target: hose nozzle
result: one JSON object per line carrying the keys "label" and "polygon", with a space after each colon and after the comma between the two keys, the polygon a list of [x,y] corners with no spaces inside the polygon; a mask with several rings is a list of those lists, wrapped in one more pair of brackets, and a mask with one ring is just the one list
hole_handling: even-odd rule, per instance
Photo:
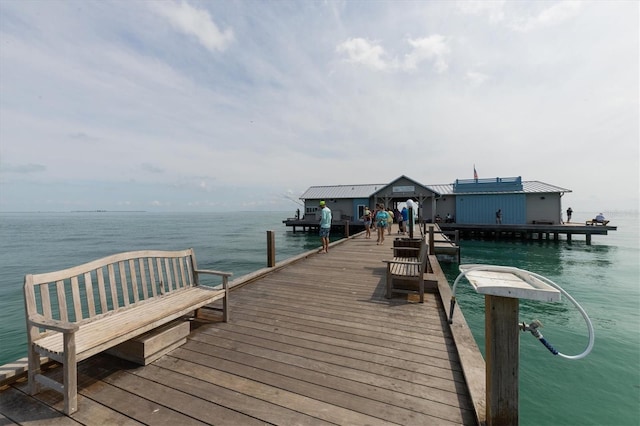
{"label": "hose nozzle", "polygon": [[518,325],[521,331],[529,331],[535,337],[551,352],[555,355],[559,353],[551,344],[546,341],[543,336],[537,328],[542,328],[542,323],[538,320],[534,320],[528,325],[524,322]]}
{"label": "hose nozzle", "polygon": [[542,328],[542,323],[538,320],[532,320],[530,324],[527,325],[526,323],[522,322],[519,326],[520,330],[524,332],[529,331],[534,337],[538,338],[538,339],[542,337],[541,333],[539,332],[538,328]]}

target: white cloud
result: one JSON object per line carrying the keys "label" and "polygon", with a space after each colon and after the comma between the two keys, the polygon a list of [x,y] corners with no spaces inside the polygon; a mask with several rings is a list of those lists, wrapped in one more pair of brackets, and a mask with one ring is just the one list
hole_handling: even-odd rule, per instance
{"label": "white cloud", "polygon": [[446,57],[450,53],[450,49],[442,35],[436,35],[415,39],[407,39],[406,43],[412,50],[404,56],[404,61],[398,61],[395,56],[391,59],[381,45],[362,38],[351,38],[338,45],[336,51],[347,55],[347,62],[360,65],[379,71],[415,71],[422,62],[429,60],[433,61],[435,70],[439,73],[445,72],[448,68]]}
{"label": "white cloud", "polygon": [[470,71],[466,73],[466,78],[471,84],[476,86],[485,83],[489,78],[489,76],[485,74],[475,71]]}
{"label": "white cloud", "polygon": [[347,61],[351,63],[358,64],[377,70],[385,70],[389,68],[389,63],[384,59],[385,55],[384,48],[379,45],[362,38],[352,38],[340,43],[336,48],[336,52],[347,54]]}
{"label": "white cloud", "polygon": [[444,72],[449,68],[445,57],[450,53],[450,49],[446,42],[445,38],[441,35],[435,35],[419,39],[408,39],[409,45],[413,47],[413,51],[405,56],[404,68],[410,70],[415,70],[420,63],[425,60],[433,60],[435,69],[439,74]]}
{"label": "white cloud", "polygon": [[226,29],[222,32],[219,28],[213,21],[207,10],[199,9],[193,7],[184,1],[180,3],[168,0],[164,1],[151,2],[151,4],[158,13],[168,19],[171,24],[177,29],[186,34],[196,37],[200,43],[210,51],[223,51],[227,49],[230,43],[234,42],[234,32],[230,29]]}
{"label": "white cloud", "polygon": [[[577,211],[579,196],[587,206],[592,193],[609,209],[638,205],[638,2],[586,2],[581,5],[540,2],[491,2],[470,13],[452,2],[373,2],[365,9],[352,2],[126,2],[106,0],[88,3],[80,9],[67,2],[0,2],[0,210],[68,209],[70,205],[90,209],[109,209],[126,200],[132,209],[215,210],[245,208],[290,210],[300,206],[294,201],[310,185],[388,182],[403,174],[425,184],[446,183],[469,176],[474,162],[483,176],[523,176],[574,190],[565,196]],[[233,46],[233,54],[216,55],[202,48],[208,35],[219,44],[208,42],[212,52]],[[188,10],[179,30],[166,23]],[[514,21],[536,30],[535,34],[513,31]],[[572,159],[568,173],[566,163],[549,161],[555,156]],[[602,156],[601,146],[625,155]],[[149,7],[164,8],[165,12],[149,13]]]}
{"label": "white cloud", "polygon": [[459,10],[466,14],[477,15],[485,15],[489,17],[491,23],[501,22],[505,18],[504,10],[505,0],[475,0],[473,1],[460,1],[456,3]]}
{"label": "white cloud", "polygon": [[526,32],[535,30],[539,28],[556,25],[574,17],[579,13],[582,7],[582,1],[576,0],[566,0],[558,2],[508,2],[501,0],[494,1],[461,1],[456,3],[457,9],[465,15],[486,16],[491,24],[503,24],[515,31]]}
{"label": "white cloud", "polygon": [[534,30],[541,27],[557,25],[576,16],[579,12],[583,2],[574,0],[566,0],[552,5],[548,8],[544,9],[534,16],[522,17],[517,17],[512,20],[509,26],[515,30],[525,32]]}

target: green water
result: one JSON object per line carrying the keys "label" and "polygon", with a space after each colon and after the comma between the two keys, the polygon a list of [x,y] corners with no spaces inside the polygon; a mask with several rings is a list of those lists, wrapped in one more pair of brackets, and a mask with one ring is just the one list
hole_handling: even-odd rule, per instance
{"label": "green water", "polygon": [[[596,342],[592,353],[583,360],[571,361],[552,355],[535,339],[528,334],[521,334],[520,363],[520,425],[640,425],[640,251],[637,213],[604,212],[619,229],[607,236],[594,236],[590,247],[577,236],[572,243],[540,241],[527,242],[462,241],[462,263],[486,263],[516,266],[544,275],[563,287],[586,309],[595,326]],[[22,293],[22,282],[26,273],[37,273],[65,268],[117,252],[141,249],[170,249],[195,248],[200,267],[230,271],[237,277],[266,266],[266,230],[276,231],[276,250],[279,261],[319,246],[318,236],[291,232],[281,222],[293,212],[241,213],[219,213],[0,213],[0,366],[26,355]],[[521,321],[542,320],[544,327],[541,333],[561,352],[572,355],[582,352],[587,343],[587,332],[581,315],[567,302],[548,304],[522,301],[520,311]],[[459,306],[471,327],[480,348],[484,350],[484,301],[465,284],[461,284],[458,293]],[[457,265],[443,265],[451,284],[457,275]],[[574,219],[579,220],[581,212],[574,212]]]}
{"label": "green water", "polygon": [[[541,274],[558,284],[574,298],[587,312],[593,323],[596,337],[594,349],[585,359],[574,361],[555,356],[528,333],[522,333],[520,341],[520,425],[640,425],[640,251],[638,245],[638,213],[609,213],[618,229],[607,236],[593,236],[592,246],[575,236],[571,243],[541,241],[527,242],[465,241],[461,243],[462,263],[481,263],[514,266]],[[570,302],[564,300],[560,303],[520,301],[520,321],[540,320],[543,324],[542,334],[560,352],[569,355],[580,354],[588,344],[587,329],[583,318]],[[484,298],[473,291],[465,280],[456,291],[460,306],[479,346],[484,354]],[[454,281],[458,273],[457,265],[443,265],[450,282]]]}

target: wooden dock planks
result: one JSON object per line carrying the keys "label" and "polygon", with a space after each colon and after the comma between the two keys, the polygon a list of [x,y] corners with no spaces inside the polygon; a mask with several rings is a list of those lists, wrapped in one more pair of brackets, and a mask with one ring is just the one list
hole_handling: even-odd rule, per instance
{"label": "wooden dock planks", "polygon": [[[164,424],[330,424],[444,424],[476,424],[476,418],[453,340],[447,326],[444,310],[435,294],[425,294],[425,304],[417,303],[417,296],[399,296],[385,300],[385,264],[380,260],[392,258],[392,234],[381,247],[371,240],[357,237],[331,247],[328,254],[315,254],[232,291],[230,299],[234,316],[230,322],[196,325],[186,344],[144,367],[101,354],[82,363],[79,374],[80,410],[72,416],[87,424],[104,423],[98,420],[125,418],[131,423]],[[61,409],[57,394],[45,392],[34,399],[22,393],[25,384],[18,383],[0,394],[0,400],[5,400],[5,394]],[[17,424],[28,423],[22,418],[18,422],[0,404],[0,413]],[[62,421],[60,412],[49,409]]]}

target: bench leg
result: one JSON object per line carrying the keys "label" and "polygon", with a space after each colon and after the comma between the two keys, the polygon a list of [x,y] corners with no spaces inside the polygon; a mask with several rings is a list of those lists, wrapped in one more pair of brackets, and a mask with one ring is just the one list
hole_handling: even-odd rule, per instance
{"label": "bench leg", "polygon": [[223,276],[223,287],[225,291],[225,295],[223,301],[223,320],[224,322],[228,322],[230,318],[229,305],[229,297],[228,278],[225,276]]}
{"label": "bench leg", "polygon": [[229,294],[227,293],[224,298],[223,301],[223,322],[228,322],[230,318],[229,305]]}
{"label": "bench leg", "polygon": [[76,358],[75,335],[71,333],[64,333],[64,347],[65,351],[63,369],[63,380],[64,402],[64,412],[68,415],[75,413],[77,410],[77,367]]}
{"label": "bench leg", "polygon": [[386,298],[389,299],[392,297],[392,284],[391,280],[392,280],[390,272],[390,268],[389,265],[387,269],[386,280]]}
{"label": "bench leg", "polygon": [[425,279],[421,278],[419,280],[418,286],[419,284],[419,299],[420,303],[424,303],[424,280]]}
{"label": "bench leg", "polygon": [[40,371],[41,366],[39,353],[33,348],[33,345],[29,338],[28,347],[28,391],[30,395],[34,395],[40,392],[40,385],[36,380],[36,376]]}

